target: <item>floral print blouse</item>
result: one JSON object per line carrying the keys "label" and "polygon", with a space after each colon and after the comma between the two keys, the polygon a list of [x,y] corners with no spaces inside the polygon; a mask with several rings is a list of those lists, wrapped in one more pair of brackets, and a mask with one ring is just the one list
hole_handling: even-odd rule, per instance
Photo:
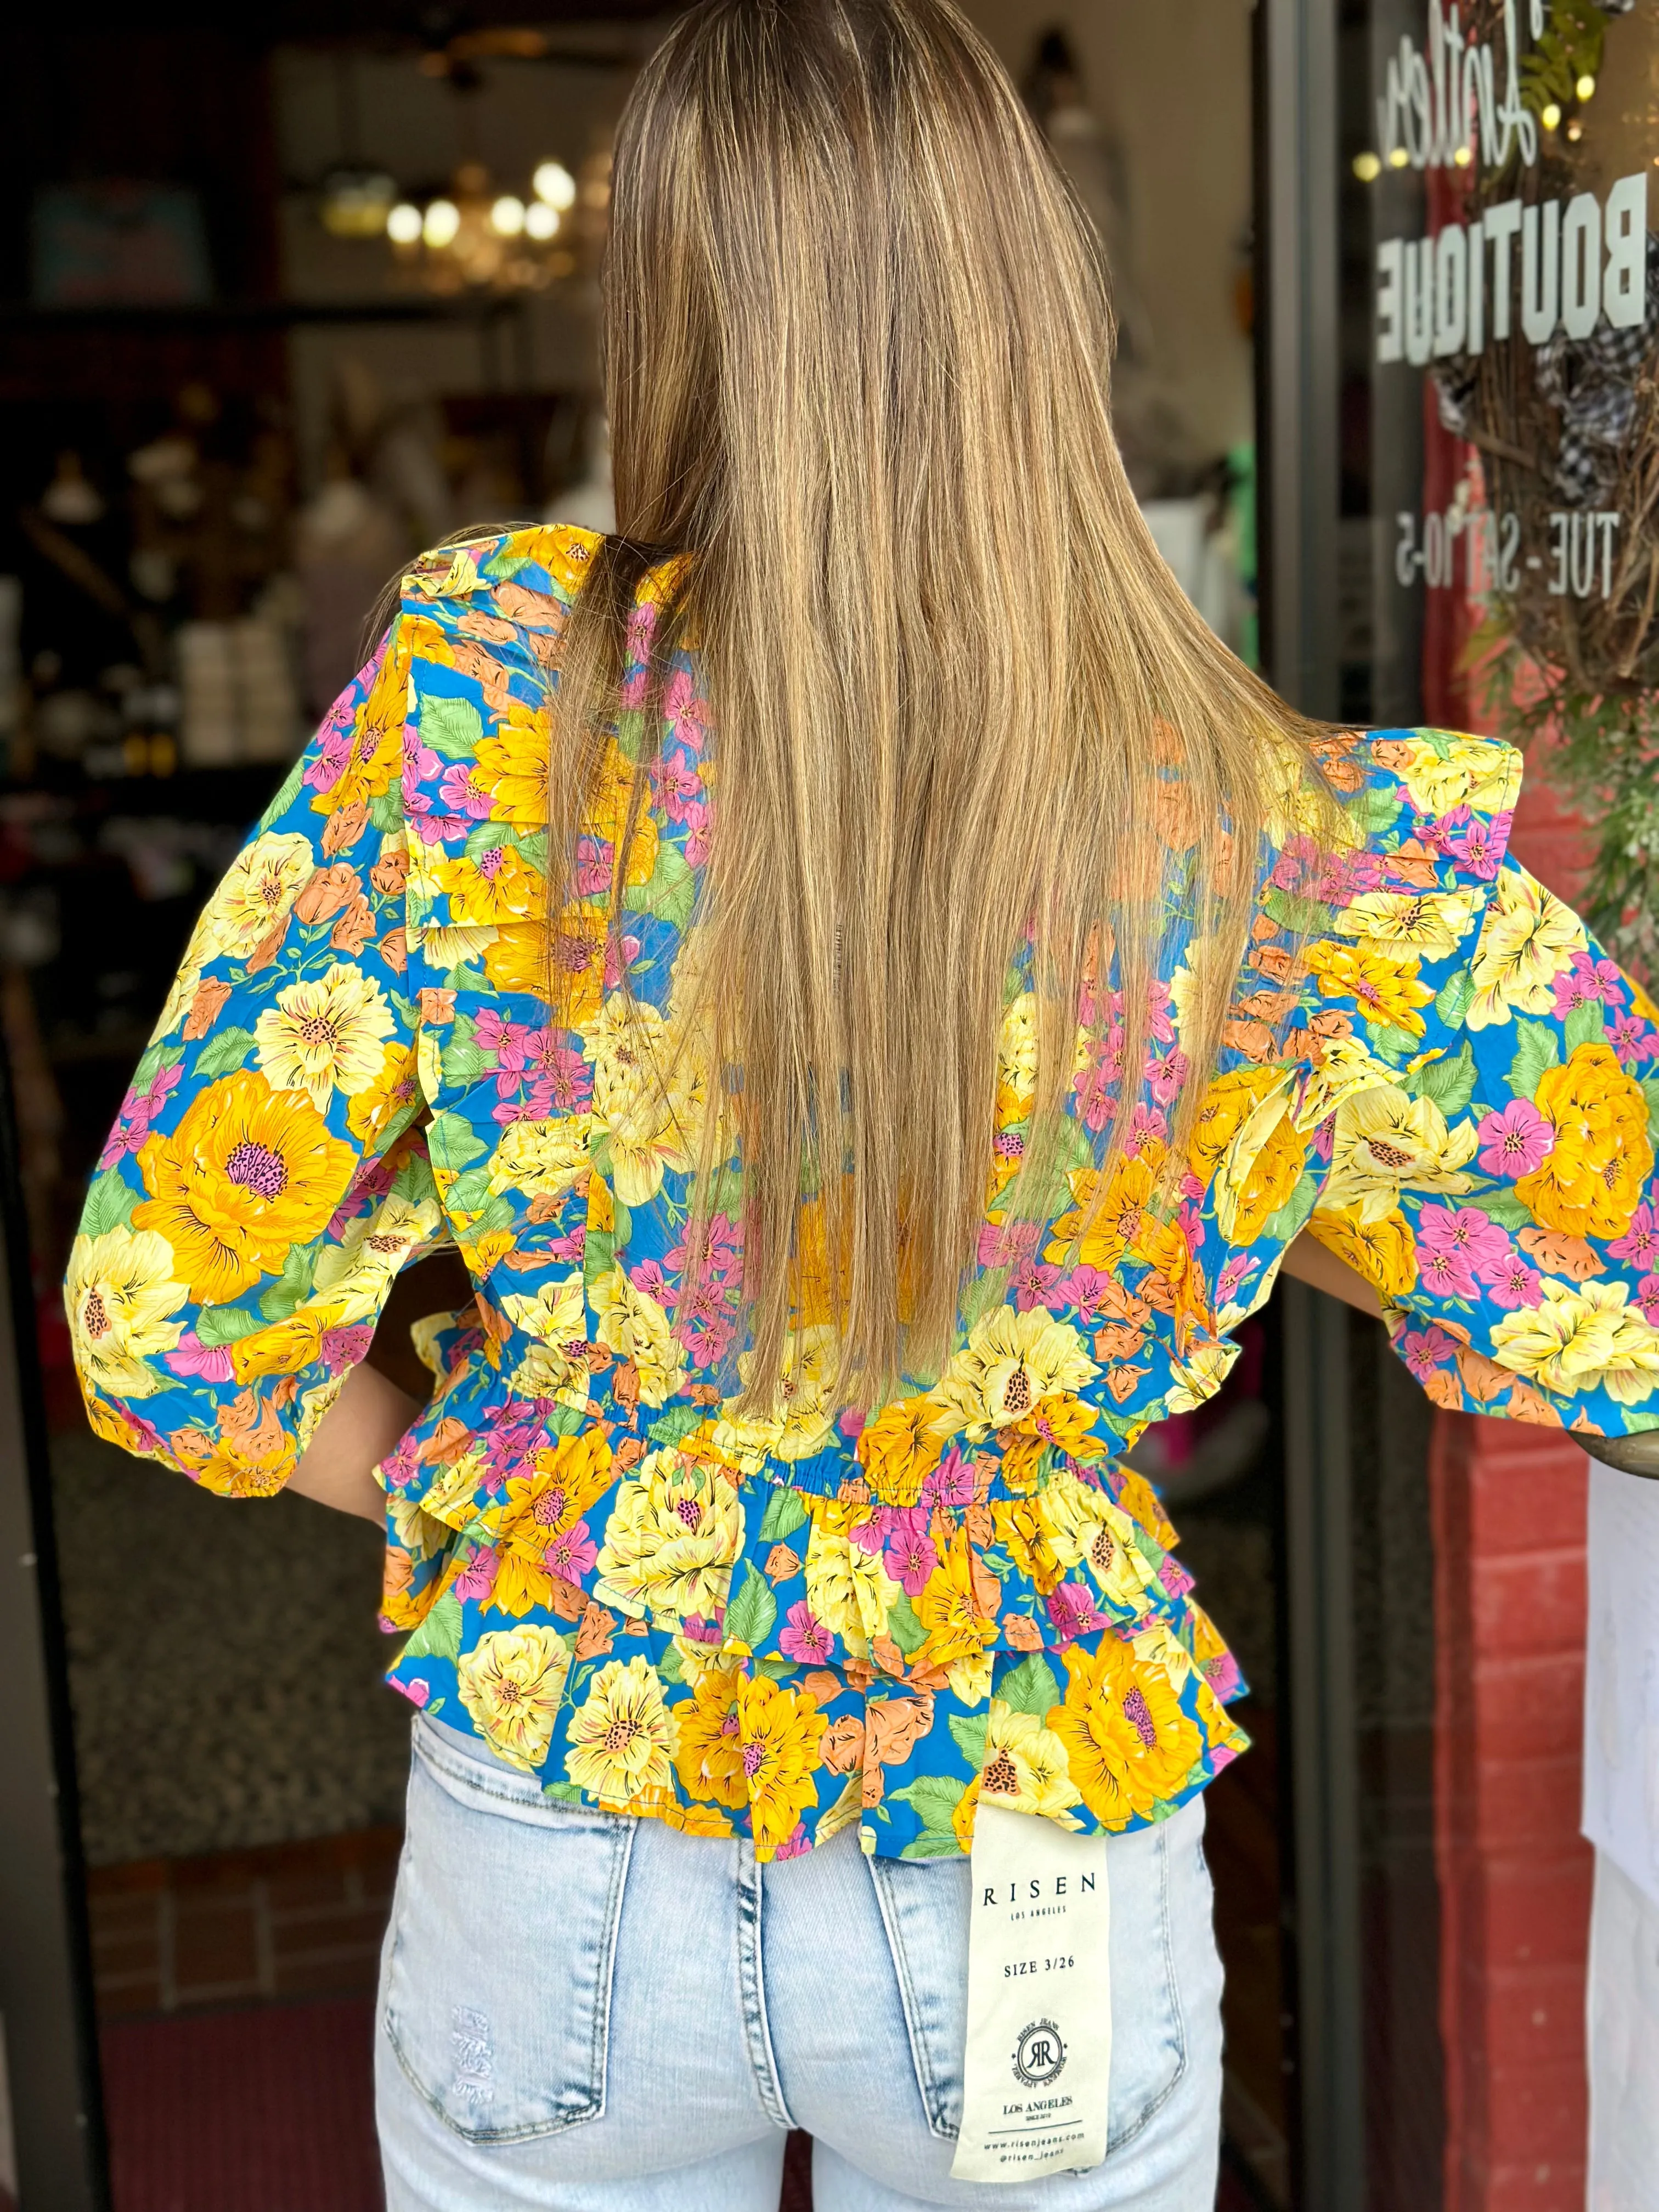
{"label": "floral print blouse", "polygon": [[[1033,1094],[1032,1000],[1011,990],[979,1261],[945,1373],[890,1404],[836,1403],[826,1326],[801,1315],[783,1413],[739,1418],[742,1163],[694,1252],[687,1204],[708,1079],[694,1039],[682,1039],[666,1096],[647,1078],[622,991],[624,969],[647,1039],[675,1038],[677,969],[695,927],[718,753],[690,658],[678,655],[649,732],[643,669],[657,604],[648,579],[633,621],[634,666],[554,948],[573,980],[569,1029],[550,1025],[544,987],[550,662],[595,539],[540,527],[437,551],[414,568],[387,641],[331,712],[204,912],[91,1185],[66,1290],[78,1369],[95,1430],[233,1497],[275,1493],[369,1338],[398,1270],[441,1246],[459,1249],[477,1299],[416,1328],[435,1395],[379,1475],[387,1498],[384,1625],[404,1638],[390,1678],[407,1697],[568,1800],[646,1814],[783,1857],[857,1824],[866,1850],[921,1859],[966,1850],[981,1795],[1080,1831],[1120,1831],[1164,1818],[1242,1751],[1237,1665],[1194,1597],[1158,1498],[1123,1456],[1144,1426],[1215,1393],[1291,1238],[1306,1225],[1382,1293],[1395,1348],[1437,1404],[1608,1434],[1659,1425],[1659,1198],[1653,1178],[1659,1015],[1562,903],[1504,855],[1519,768],[1504,745],[1431,730],[1331,735],[1322,750],[1348,830],[1326,850],[1286,824],[1263,854],[1249,956],[1173,1205],[1150,1205],[1186,1069],[1182,1030],[1202,945],[1174,950],[1155,988],[1133,1133],[1091,1218],[1122,1054],[1112,1034],[1079,1059],[1046,1224],[1004,1224]],[[617,930],[606,926],[615,853],[636,773],[647,774]]]}

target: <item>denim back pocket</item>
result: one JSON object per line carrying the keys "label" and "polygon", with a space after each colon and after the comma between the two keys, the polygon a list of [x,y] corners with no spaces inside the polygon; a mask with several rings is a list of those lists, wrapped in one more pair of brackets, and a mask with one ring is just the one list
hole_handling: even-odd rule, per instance
{"label": "denim back pocket", "polygon": [[406,1843],[399,1868],[384,1983],[384,2028],[401,2067],[431,2108],[456,2134],[475,2142],[515,2142],[555,2134],[603,2113],[613,1954],[635,1821],[544,1800],[535,1780],[465,1756],[427,1724],[416,1723]]}
{"label": "denim back pocket", "polygon": [[[1170,1848],[1161,1826],[1110,1838],[1107,1845],[1111,1917],[1109,1960],[1113,2043],[1109,2087],[1108,2156],[1138,2136],[1177,2085],[1187,2066],[1187,2035],[1177,1983],[1171,1927]],[[918,2087],[932,2134],[953,2142],[959,2134],[963,2106],[970,1881],[967,1860],[914,1862],[878,1857],[868,1860],[897,1978]]]}

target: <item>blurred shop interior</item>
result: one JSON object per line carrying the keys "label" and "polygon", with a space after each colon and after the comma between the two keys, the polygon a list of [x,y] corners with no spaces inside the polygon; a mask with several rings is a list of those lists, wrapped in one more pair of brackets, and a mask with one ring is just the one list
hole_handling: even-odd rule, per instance
{"label": "blurred shop interior", "polygon": [[[541,516],[605,528],[611,509],[594,335],[615,118],[665,18],[642,10],[301,0],[192,19],[92,0],[68,18],[20,9],[0,39],[0,1016],[15,1100],[46,1398],[103,2078],[116,2212],[356,2212],[379,2203],[368,2101],[368,2005],[397,1855],[408,1716],[382,1685],[374,1534],[298,1498],[232,1507],[94,1440],[81,1422],[57,1287],[82,1194],[200,902],[362,653],[365,615],[401,562],[461,526]],[[1118,424],[1133,481],[1164,555],[1209,623],[1255,659],[1251,11],[1247,0],[971,0],[1108,241],[1119,319]],[[1226,2204],[1288,2207],[1294,2200],[1294,2026],[1281,1965],[1285,1888],[1275,1711],[1284,1645],[1273,1334],[1257,1323],[1224,1399],[1153,1434],[1139,1449],[1183,1532],[1183,1557],[1250,1679],[1243,1718],[1259,1748],[1212,1791],[1210,1848],[1230,1972]],[[1391,1492],[1421,1479],[1423,1416],[1407,1384],[1374,1362],[1373,1430],[1391,1441],[1368,1462],[1370,1681],[1361,1700],[1380,1763],[1426,1759],[1430,1689],[1389,1672],[1391,1649],[1422,1653],[1389,1589]],[[1397,2028],[1395,2068],[1433,2069],[1432,1881],[1378,1908],[1427,1913],[1425,2036]],[[1421,1815],[1419,1771],[1389,1800]],[[1382,1821],[1376,1849],[1411,1851]]]}

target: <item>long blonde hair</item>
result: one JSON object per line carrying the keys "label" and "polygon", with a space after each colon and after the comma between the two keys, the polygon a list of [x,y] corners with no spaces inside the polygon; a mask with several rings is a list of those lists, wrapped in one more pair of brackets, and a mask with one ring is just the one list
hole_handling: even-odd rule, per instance
{"label": "long blonde hair", "polygon": [[1110,307],[1097,240],[989,46],[947,0],[705,0],[673,27],[632,91],[616,148],[603,331],[619,534],[607,542],[565,629],[549,839],[556,900],[568,894],[580,821],[614,719],[635,586],[664,555],[689,554],[656,636],[658,674],[676,638],[694,641],[714,731],[714,828],[697,961],[712,1065],[727,1069],[720,1121],[743,1157],[750,1403],[769,1398],[785,1376],[811,1249],[816,1303],[839,1325],[844,1389],[872,1401],[898,1377],[938,1372],[983,1220],[1011,963],[1027,941],[1039,1017],[1033,1140],[1009,1205],[1041,1218],[1082,1023],[1103,1036],[1114,944],[1124,1030],[1113,1147],[1135,1106],[1171,864],[1182,868],[1186,927],[1213,943],[1182,1034],[1191,1063],[1170,1158],[1182,1152],[1243,956],[1269,782],[1302,773],[1313,733],[1214,639],[1164,567],[1127,485],[1109,422]]}

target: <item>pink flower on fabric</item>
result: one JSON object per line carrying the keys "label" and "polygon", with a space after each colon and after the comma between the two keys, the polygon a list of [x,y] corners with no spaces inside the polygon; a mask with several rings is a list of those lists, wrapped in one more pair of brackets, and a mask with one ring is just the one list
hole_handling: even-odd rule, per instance
{"label": "pink flower on fabric", "polygon": [[1417,1231],[1418,1251],[1459,1253],[1467,1265],[1482,1281],[1489,1279],[1492,1273],[1503,1271],[1511,1256],[1512,1246],[1504,1231],[1478,1208],[1431,1205],[1421,1208]]}
{"label": "pink flower on fabric", "polygon": [[1169,1133],[1168,1117],[1161,1111],[1139,1104],[1133,1109],[1125,1142],[1125,1151],[1131,1157],[1138,1157],[1150,1144],[1167,1142]]}
{"label": "pink flower on fabric", "polygon": [[120,1109],[116,1126],[98,1159],[99,1170],[109,1169],[129,1153],[136,1155],[149,1135],[152,1125],[183,1074],[182,1061],[160,1070],[143,1090],[130,1089]]}
{"label": "pink flower on fabric", "polygon": [[1062,1645],[1108,1626],[1108,1620],[1098,1610],[1090,1593],[1079,1583],[1067,1582],[1060,1583],[1045,1601],[1058,1640]]}
{"label": "pink flower on fabric", "polygon": [[1162,1107],[1170,1106],[1179,1095],[1188,1075],[1189,1064],[1187,1054],[1177,1048],[1162,1056],[1150,1055],[1144,1069],[1144,1079],[1154,1100]]}
{"label": "pink flower on fabric", "polygon": [[884,1532],[884,1559],[888,1576],[900,1583],[911,1598],[920,1595],[938,1565],[938,1554],[929,1530],[930,1516],[925,1509],[920,1508],[889,1509],[891,1518]]}
{"label": "pink flower on fabric", "polygon": [[664,690],[663,710],[673,739],[695,753],[701,752],[706,738],[708,716],[708,703],[700,696],[691,674],[684,669],[677,669],[670,677]]}
{"label": "pink flower on fabric", "polygon": [[683,823],[688,817],[688,810],[702,798],[705,787],[696,763],[684,754],[677,752],[667,756],[657,764],[653,776],[657,800],[670,820]]}
{"label": "pink flower on fabric", "polygon": [[593,1570],[597,1558],[597,1547],[586,1522],[580,1520],[570,1528],[552,1538],[543,1553],[543,1565],[568,1582],[579,1583]]}
{"label": "pink flower on fabric", "polygon": [[1019,1312],[1025,1312],[1049,1305],[1060,1270],[1056,1266],[1025,1257],[1014,1267],[1010,1279],[1015,1292],[1015,1306]]}
{"label": "pink flower on fabric", "polygon": [[493,1548],[480,1545],[473,1553],[451,1586],[454,1594],[464,1601],[479,1601],[489,1596],[493,1590],[498,1570],[498,1556]]}
{"label": "pink flower on fabric", "polygon": [[1636,1293],[1637,1302],[1650,1325],[1659,1327],[1659,1273],[1651,1273],[1644,1277],[1638,1284]]}
{"label": "pink flower on fabric", "polygon": [[981,1267],[1014,1267],[1032,1259],[1043,1231],[1043,1224],[1030,1222],[1000,1224],[988,1222],[979,1231],[976,1246],[976,1261]]}
{"label": "pink flower on fabric", "polygon": [[1213,1694],[1224,1704],[1238,1694],[1243,1686],[1243,1678],[1236,1658],[1229,1650],[1214,1656],[1202,1662],[1201,1671]]}
{"label": "pink flower on fabric", "polygon": [[675,1286],[670,1283],[660,1263],[653,1259],[641,1262],[629,1270],[629,1278],[635,1287],[662,1306],[672,1307],[677,1294]]}
{"label": "pink flower on fabric", "polygon": [[1620,969],[1609,960],[1593,961],[1585,952],[1575,955],[1571,969],[1552,979],[1555,1012],[1559,1018],[1589,1003],[1610,1004],[1618,995],[1623,981]]}
{"label": "pink flower on fabric", "polygon": [[1173,1042],[1176,1034],[1176,1027],[1170,1017],[1170,992],[1168,985],[1162,978],[1153,977],[1148,981],[1146,994],[1148,1035],[1157,1042],[1166,1043]]}
{"label": "pink flower on fabric", "polygon": [[919,1497],[919,1506],[930,1512],[938,1506],[963,1509],[975,1502],[974,1468],[954,1443],[945,1450],[938,1465],[924,1476]]}
{"label": "pink flower on fabric", "polygon": [[1076,1309],[1083,1320],[1091,1322],[1097,1318],[1113,1287],[1113,1277],[1084,1262],[1054,1282],[1054,1296],[1066,1306]]}
{"label": "pink flower on fabric", "polygon": [[420,1476],[417,1439],[413,1433],[405,1435],[390,1455],[379,1462],[379,1472],[388,1490],[402,1490],[411,1486]]}
{"label": "pink flower on fabric", "polygon": [[618,938],[614,931],[606,938],[604,981],[606,990],[612,990],[617,986],[624,972],[638,957],[641,948],[641,941],[637,935],[629,934]]}
{"label": "pink flower on fabric", "polygon": [[708,1278],[722,1283],[740,1284],[743,1272],[743,1227],[741,1222],[726,1215],[712,1215],[695,1234],[689,1224],[678,1243],[666,1254],[666,1267],[688,1278]]}
{"label": "pink flower on fabric", "polygon": [[174,1348],[163,1355],[167,1366],[177,1375],[198,1376],[210,1383],[222,1383],[231,1379],[235,1370],[228,1347],[203,1346],[193,1330],[185,1330]]}
{"label": "pink flower on fabric", "polygon": [[431,1693],[431,1686],[425,1678],[418,1677],[404,1680],[394,1675],[389,1678],[392,1686],[417,1708],[425,1708]]}
{"label": "pink flower on fabric", "polygon": [[337,1326],[323,1330],[319,1340],[319,1358],[331,1375],[359,1364],[366,1355],[374,1334],[373,1325],[365,1323]]}
{"label": "pink flower on fabric", "polygon": [[1607,1025],[1607,1038],[1621,1064],[1627,1071],[1652,1055],[1659,1041],[1639,1017],[1631,1012],[1620,1012]]}
{"label": "pink flower on fabric", "polygon": [[1659,1224],[1652,1201],[1644,1200],[1633,1210],[1627,1232],[1607,1245],[1609,1255],[1645,1272],[1653,1269],[1659,1261]]}
{"label": "pink flower on fabric", "polygon": [[836,1425],[840,1432],[850,1442],[855,1443],[861,1435],[867,1422],[867,1413],[864,1407],[848,1407],[839,1416]]}
{"label": "pink flower on fabric", "polygon": [[1554,1143],[1554,1128],[1528,1100],[1515,1099],[1500,1112],[1492,1111],[1484,1115],[1477,1128],[1480,1164],[1488,1174],[1516,1177],[1533,1172],[1551,1152]]}
{"label": "pink flower on fabric", "polygon": [[[1488,882],[1496,878],[1508,841],[1512,820],[1511,810],[1504,810],[1494,815],[1489,822],[1473,817],[1461,833],[1447,837],[1444,848],[1472,874]],[[1459,808],[1453,812],[1467,814],[1468,809]]]}
{"label": "pink flower on fabric", "polygon": [[1469,1300],[1474,1297],[1478,1290],[1474,1276],[1465,1255],[1455,1248],[1425,1249],[1419,1246],[1418,1254],[1420,1281],[1438,1296]]}
{"label": "pink flower on fabric", "polygon": [[808,1666],[823,1665],[830,1657],[836,1645],[835,1633],[816,1618],[808,1601],[804,1599],[789,1607],[785,1625],[779,1636],[779,1649],[788,1657]]}
{"label": "pink flower on fabric", "polygon": [[1484,1277],[1491,1302],[1503,1310],[1512,1311],[1522,1307],[1535,1308],[1541,1303],[1541,1282],[1538,1273],[1529,1266],[1518,1252],[1511,1252],[1502,1267]]}
{"label": "pink flower on fabric", "polygon": [[1315,1157],[1328,1164],[1333,1157],[1335,1115],[1332,1115],[1316,1125],[1312,1135],[1311,1148]]}
{"label": "pink flower on fabric", "polygon": [[1217,1304],[1226,1304],[1233,1302],[1244,1279],[1259,1267],[1261,1261],[1247,1252],[1235,1252],[1224,1267],[1216,1282],[1215,1298]]}
{"label": "pink flower on fabric", "polygon": [[1425,1328],[1406,1331],[1395,1345],[1413,1377],[1423,1383],[1447,1360],[1454,1358],[1460,1347],[1458,1340],[1434,1323]]}
{"label": "pink flower on fabric", "polygon": [[1121,1072],[1122,1030],[1115,1030],[1107,1038],[1091,1037],[1085,1042],[1083,1064],[1073,1080],[1077,1118],[1093,1133],[1099,1133],[1109,1123],[1115,1106],[1115,1087]]}
{"label": "pink flower on fabric", "polygon": [[798,1821],[791,1833],[775,1850],[774,1861],[781,1861],[805,1855],[811,1850],[811,1845],[803,1822]]}

